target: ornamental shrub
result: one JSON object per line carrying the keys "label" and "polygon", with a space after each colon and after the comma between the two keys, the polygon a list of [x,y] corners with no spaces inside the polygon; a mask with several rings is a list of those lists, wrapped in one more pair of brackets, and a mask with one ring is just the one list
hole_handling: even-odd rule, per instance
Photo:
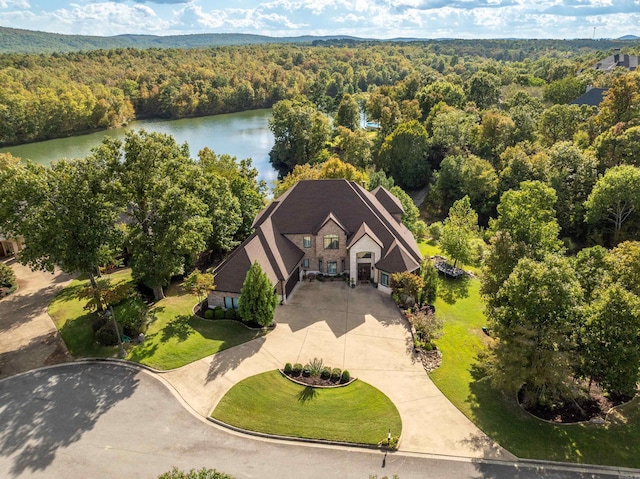
{"label": "ornamental shrub", "polygon": [[313,377],[319,377],[324,366],[323,361],[323,360],[318,358],[314,358],[310,363],[308,363],[310,374]]}
{"label": "ornamental shrub", "polygon": [[339,368],[334,368],[331,370],[331,374],[330,377],[332,381],[336,382],[340,380],[342,375],[342,370]]}
{"label": "ornamental shrub", "polygon": [[218,320],[223,319],[224,319],[225,315],[225,313],[223,309],[221,307],[220,309],[216,308],[214,311],[214,318]]}
{"label": "ornamental shrub", "polygon": [[305,377],[310,377],[311,375],[311,366],[308,364],[306,364],[302,369],[302,375]]}
{"label": "ornamental shrub", "polygon": [[340,380],[340,382],[344,384],[345,383],[349,382],[351,379],[350,374],[348,370],[343,370],[342,373]]}
{"label": "ornamental shrub", "polygon": [[325,380],[328,380],[331,376],[331,368],[330,368],[326,366],[324,368],[323,366],[321,373],[320,372],[320,377]]}
{"label": "ornamental shrub", "polygon": [[0,263],[0,297],[8,295],[15,291],[17,288],[17,280],[14,271],[7,265],[3,263]]}
{"label": "ornamental shrub", "polygon": [[299,376],[302,373],[303,367],[301,363],[295,363],[293,366],[292,370],[292,374],[295,376]]}
{"label": "ornamental shrub", "polygon": [[285,374],[290,375],[292,372],[292,368],[293,370],[291,363],[286,363],[283,370]]}
{"label": "ornamental shrub", "polygon": [[224,318],[229,320],[233,320],[237,318],[236,317],[235,310],[231,309],[227,309],[224,313]]}
{"label": "ornamental shrub", "polygon": [[204,314],[205,319],[213,319],[214,317],[214,310],[210,309],[207,309]]}

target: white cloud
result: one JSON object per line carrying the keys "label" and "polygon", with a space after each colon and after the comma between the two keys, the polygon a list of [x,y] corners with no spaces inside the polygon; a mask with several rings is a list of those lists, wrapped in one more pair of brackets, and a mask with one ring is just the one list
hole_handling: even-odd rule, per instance
{"label": "white cloud", "polygon": [[630,33],[638,34],[640,22],[640,0],[265,0],[37,0],[38,7],[33,6],[34,0],[0,0],[0,25],[48,31],[97,35],[111,35],[123,33],[174,34],[181,33],[222,32],[257,33],[275,36],[343,34],[372,38],[411,37],[433,38],[440,37],[474,38],[523,37],[563,38],[590,37],[594,26],[598,29],[597,36],[614,37]]}
{"label": "white cloud", "polygon": [[16,8],[29,9],[30,5],[28,1],[26,0],[0,0],[0,8]]}

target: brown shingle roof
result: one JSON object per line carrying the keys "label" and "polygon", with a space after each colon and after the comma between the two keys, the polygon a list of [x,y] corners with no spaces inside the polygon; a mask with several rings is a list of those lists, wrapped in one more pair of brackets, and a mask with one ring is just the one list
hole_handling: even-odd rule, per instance
{"label": "brown shingle roof", "polygon": [[356,183],[341,179],[300,181],[263,210],[254,221],[255,233],[245,240],[216,270],[216,283],[218,291],[239,292],[250,264],[256,259],[272,281],[286,280],[304,256],[303,252],[284,236],[288,234],[310,234],[331,218],[342,227],[350,238],[349,245],[353,244],[355,236],[366,234],[381,245],[382,259],[379,263],[390,267],[384,271],[395,272],[404,265],[413,270],[417,268],[422,257],[414,238],[405,226],[395,220],[379,198],[386,202],[392,210],[397,210],[391,194],[382,188],[377,190],[377,196],[369,192]]}
{"label": "brown shingle roof", "polygon": [[393,273],[407,271],[411,272],[419,268],[419,263],[395,240],[394,242],[380,261],[375,264],[377,268],[389,273]]}
{"label": "brown shingle roof", "polygon": [[371,191],[371,192],[380,202],[387,210],[387,211],[393,215],[398,214],[402,214],[405,212],[401,202],[397,197],[387,190],[381,186],[378,187]]}

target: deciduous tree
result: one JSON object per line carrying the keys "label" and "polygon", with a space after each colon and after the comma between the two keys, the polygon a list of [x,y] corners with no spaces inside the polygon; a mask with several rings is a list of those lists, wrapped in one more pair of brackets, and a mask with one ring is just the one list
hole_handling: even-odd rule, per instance
{"label": "deciduous tree", "polygon": [[471,207],[469,197],[466,196],[461,199],[456,201],[449,210],[449,216],[445,219],[440,242],[440,248],[454,260],[454,268],[458,262],[469,263],[473,260],[473,251],[471,241],[477,232],[478,226],[478,218],[477,214]]}

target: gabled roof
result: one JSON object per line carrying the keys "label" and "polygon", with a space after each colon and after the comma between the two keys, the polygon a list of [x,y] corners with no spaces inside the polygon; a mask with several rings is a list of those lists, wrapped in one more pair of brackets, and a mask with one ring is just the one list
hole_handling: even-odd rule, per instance
{"label": "gabled roof", "polygon": [[[285,235],[300,234],[313,234],[328,221],[333,221],[348,234],[348,248],[366,234],[381,246],[382,262],[391,268],[390,272],[394,272],[404,264],[412,270],[417,268],[422,257],[414,238],[407,228],[392,216],[392,211],[398,211],[398,206],[389,192],[383,188],[378,188],[376,196],[356,183],[342,179],[300,181],[259,213],[254,222],[255,232],[237,248],[216,270],[216,283],[218,291],[239,292],[248,269],[253,261],[257,260],[274,283],[287,279],[304,256],[304,252],[287,239]],[[388,205],[391,211],[384,205],[383,201]],[[399,252],[391,252],[392,247]]]}
{"label": "gabled roof", "polygon": [[317,233],[327,222],[332,221],[339,227],[348,235],[350,233],[334,215],[331,211],[324,220],[313,230],[313,234],[316,235]]}
{"label": "gabled roof", "polygon": [[383,244],[365,223],[362,223],[358,230],[348,239],[347,244],[347,248],[349,248],[357,242],[364,236],[367,235],[376,243],[383,249]]}
{"label": "gabled roof", "polygon": [[392,215],[405,213],[403,206],[399,199],[385,188],[379,186],[370,192],[380,201],[380,202],[387,210]]}
{"label": "gabled roof", "polygon": [[407,271],[411,272],[419,268],[420,263],[413,257],[395,240],[381,260],[376,263],[377,268],[389,273],[393,273]]}
{"label": "gabled roof", "polygon": [[256,230],[253,234],[246,239],[215,271],[215,284],[221,291],[239,293],[243,285],[246,273],[255,260],[259,263],[271,282],[275,285],[279,281],[286,280],[305,254],[289,240],[273,228],[271,222],[268,217]]}
{"label": "gabled roof", "polygon": [[573,104],[580,105],[599,106],[603,100],[604,94],[607,90],[606,88],[591,88],[582,95],[575,99],[569,103],[571,105]]}

